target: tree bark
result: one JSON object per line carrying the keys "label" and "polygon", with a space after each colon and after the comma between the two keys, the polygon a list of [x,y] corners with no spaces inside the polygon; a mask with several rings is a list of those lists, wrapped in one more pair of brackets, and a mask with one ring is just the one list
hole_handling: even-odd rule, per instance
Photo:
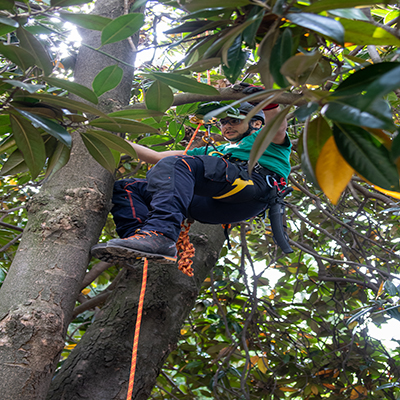
{"label": "tree bark", "polygon": [[[142,277],[142,264],[136,268],[128,268],[108,302],[96,316],[94,322],[65,362],[61,370],[53,381],[47,400],[62,400],[93,399],[104,400],[125,399],[128,387],[131,356],[135,324]],[[218,259],[221,247],[225,239],[222,228],[218,226],[204,225],[197,223],[191,229],[191,240],[196,249],[194,264],[194,278],[189,278],[178,270],[176,265],[162,265],[154,263],[149,264],[147,287],[144,302],[143,316],[139,342],[136,376],[132,399],[139,400],[148,399],[160,370],[169,353],[175,348],[180,335],[180,329],[194,305],[203,281]]]}
{"label": "tree bark", "polygon": [[[39,400],[45,398],[61,351],[64,346],[64,338],[88,263],[90,249],[100,234],[110,207],[113,177],[89,156],[79,137],[75,137],[69,163],[44,184],[39,193],[28,204],[28,223],[13,263],[0,292],[0,391],[2,400]],[[84,47],[78,57],[75,77],[76,82],[89,86],[98,72],[111,63],[109,58]],[[123,80],[117,89],[104,95],[99,107],[104,111],[114,110],[127,105],[129,101],[133,69],[125,68]],[[97,3],[95,13],[114,18],[123,13],[123,0],[102,0]],[[134,55],[127,42],[120,42],[107,46],[103,50],[129,63],[133,63]],[[98,32],[85,33],[84,41],[98,47],[100,43]]]}

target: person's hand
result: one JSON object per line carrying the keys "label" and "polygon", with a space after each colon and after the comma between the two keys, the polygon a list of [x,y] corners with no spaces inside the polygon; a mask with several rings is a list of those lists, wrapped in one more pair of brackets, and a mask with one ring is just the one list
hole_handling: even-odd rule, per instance
{"label": "person's hand", "polygon": [[[248,95],[252,94],[263,91],[266,89],[262,86],[256,86],[245,82],[241,82],[240,85],[244,88],[241,92]],[[279,104],[275,103],[271,103],[264,107],[262,111],[274,109],[279,107]],[[258,104],[258,102],[249,102],[252,104]]]}

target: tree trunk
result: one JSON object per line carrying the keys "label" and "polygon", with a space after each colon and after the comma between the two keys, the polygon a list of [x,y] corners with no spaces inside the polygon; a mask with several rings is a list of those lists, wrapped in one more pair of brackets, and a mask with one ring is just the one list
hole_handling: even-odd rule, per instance
{"label": "tree trunk", "polygon": [[[71,354],[54,380],[47,400],[57,400],[94,399],[103,400],[126,399],[134,332],[142,275],[141,265],[134,269],[128,268],[108,302],[96,316],[95,320]],[[218,259],[219,253],[225,238],[221,227],[197,224],[191,228],[191,240],[196,249],[194,264],[195,278],[189,278],[177,269],[177,265],[160,265],[155,263],[149,264],[147,287],[145,297],[139,344],[133,399],[138,400],[148,399],[160,370],[169,353],[175,348],[180,335],[180,329],[194,305],[203,281]]]}
{"label": "tree trunk", "polygon": [[[39,193],[28,204],[29,219],[20,245],[7,277],[0,291],[0,391],[2,400],[36,400],[45,399],[59,355],[64,346],[64,338],[89,258],[90,249],[100,234],[110,207],[113,177],[89,156],[78,137],[74,141],[70,162],[43,185]],[[75,76],[77,82],[89,86],[97,73],[111,62],[109,58],[83,47],[78,57]],[[129,101],[133,68],[125,68],[124,79],[118,88],[104,95],[100,108],[106,111],[127,105]],[[123,0],[100,0],[96,6],[96,14],[114,17],[123,14]],[[118,42],[102,49],[132,64],[134,56],[127,42]],[[99,47],[99,32],[85,34],[84,42]]]}

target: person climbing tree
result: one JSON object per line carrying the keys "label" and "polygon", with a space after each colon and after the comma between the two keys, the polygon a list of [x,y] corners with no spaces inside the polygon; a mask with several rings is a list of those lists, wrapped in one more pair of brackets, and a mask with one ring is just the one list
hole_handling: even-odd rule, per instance
{"label": "person climbing tree", "polygon": [[219,122],[222,134],[228,143],[217,146],[209,146],[192,149],[185,155],[183,151],[172,151],[158,152],[134,143],[132,145],[140,159],[154,165],[147,174],[146,179],[126,179],[117,181],[114,186],[112,213],[120,239],[113,239],[105,243],[99,243],[92,248],[92,256],[104,261],[111,262],[133,263],[140,257],[172,263],[176,261],[176,243],[180,233],[182,221],[187,218],[210,224],[227,224],[242,221],[253,217],[265,211],[268,206],[269,198],[272,192],[273,182],[280,182],[288,177],[290,170],[289,160],[291,149],[291,144],[286,132],[287,123],[283,122],[271,143],[262,155],[250,176],[247,169],[251,148],[262,126],[270,121],[280,110],[277,104],[269,105],[265,110],[257,112],[248,122],[243,121],[248,113],[255,107],[251,103],[243,102],[236,113],[228,113]]}

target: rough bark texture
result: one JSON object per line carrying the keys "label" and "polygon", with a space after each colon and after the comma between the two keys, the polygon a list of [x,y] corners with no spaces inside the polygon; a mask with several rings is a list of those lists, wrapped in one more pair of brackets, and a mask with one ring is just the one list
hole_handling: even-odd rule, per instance
{"label": "rough bark texture", "polygon": [[[90,248],[96,241],[104,224],[109,209],[113,178],[88,155],[79,138],[75,138],[70,162],[45,184],[28,206],[29,220],[14,261],[0,292],[0,396],[2,400],[39,400],[45,398],[59,355],[64,345],[64,337],[89,259]],[[78,58],[76,69],[76,82],[89,86],[97,72],[110,63],[111,59],[84,48]],[[128,105],[133,69],[127,68],[123,83],[111,93],[105,95],[100,108],[106,111]],[[97,6],[97,14],[115,17],[123,13],[123,2],[119,0],[101,0]],[[134,56],[126,42],[111,45],[104,50],[132,64]],[[99,44],[99,35],[97,31],[83,39],[93,45]]]}
{"label": "rough bark texture", "polygon": [[[91,326],[64,364],[60,372],[53,381],[48,400],[60,400],[95,399],[102,400],[125,399],[127,391],[133,339],[142,274],[142,267],[128,270],[106,305],[96,317],[96,321]],[[160,370],[167,356],[176,346],[182,325],[193,307],[203,281],[218,259],[220,250],[225,238],[221,227],[197,224],[191,230],[191,239],[196,249],[194,266],[195,276],[191,279],[179,271],[175,265],[161,265],[153,263],[149,265],[148,279],[139,344],[133,399],[138,400],[148,399]]]}

